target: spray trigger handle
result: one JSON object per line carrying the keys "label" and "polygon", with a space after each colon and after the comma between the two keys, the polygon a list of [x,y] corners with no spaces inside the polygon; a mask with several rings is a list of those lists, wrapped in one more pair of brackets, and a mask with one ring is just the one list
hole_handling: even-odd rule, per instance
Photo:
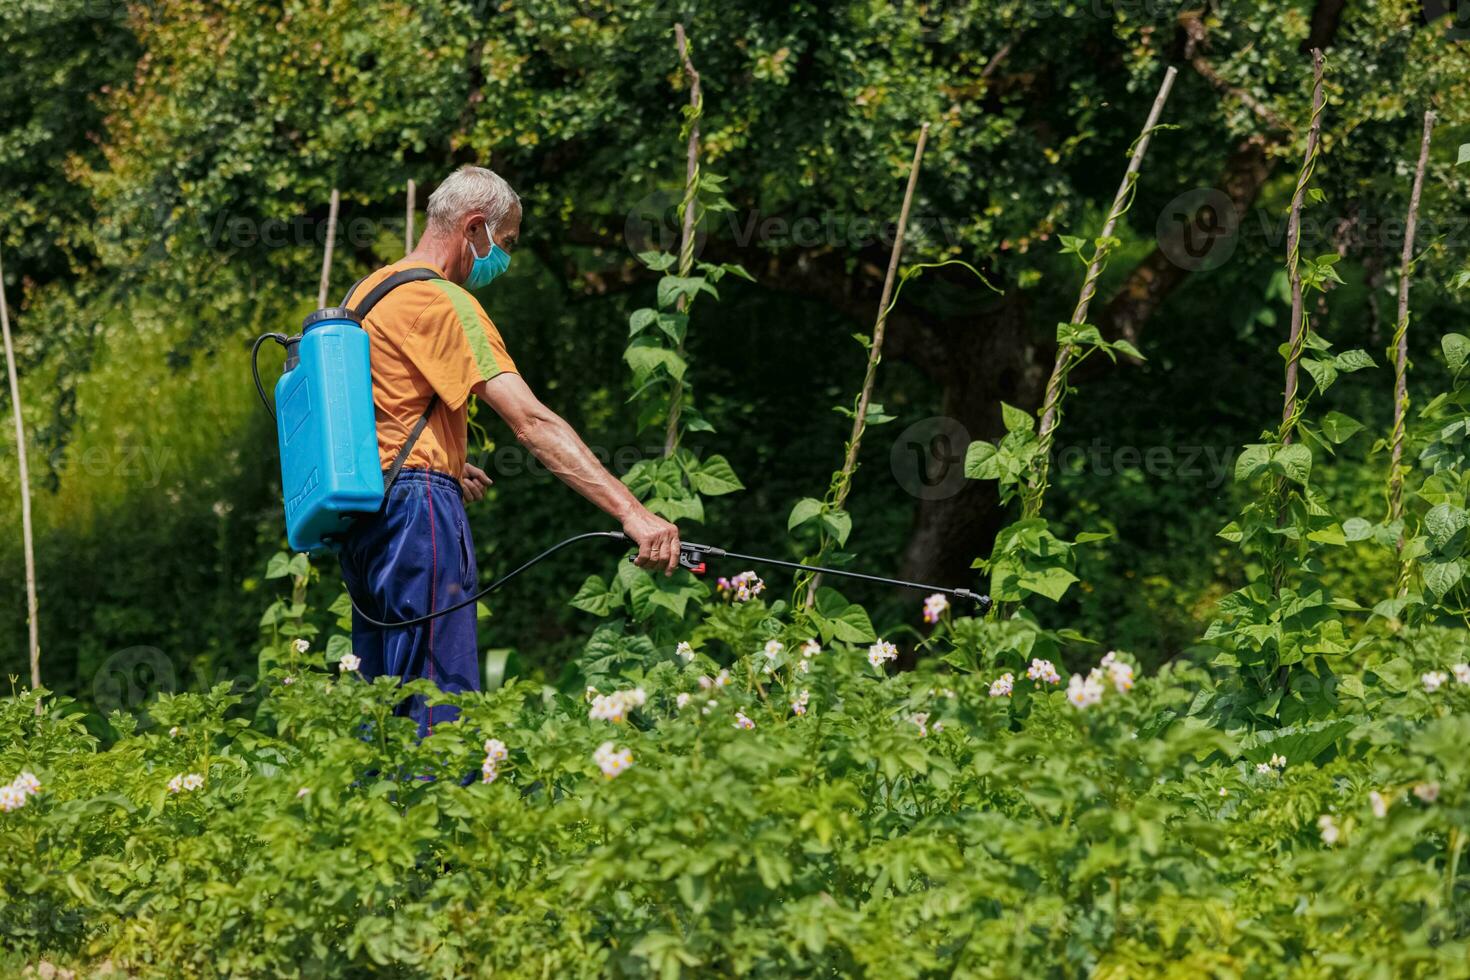
{"label": "spray trigger handle", "polygon": [[[706,570],[705,554],[718,550],[709,546],[687,543],[681,543],[678,560],[678,564],[695,575],[704,575]],[[629,555],[627,561],[632,562],[636,560],[636,555]]]}

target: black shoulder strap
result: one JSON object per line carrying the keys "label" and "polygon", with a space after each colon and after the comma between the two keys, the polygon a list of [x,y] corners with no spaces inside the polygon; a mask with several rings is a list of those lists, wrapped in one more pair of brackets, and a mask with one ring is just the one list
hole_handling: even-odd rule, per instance
{"label": "black shoulder strap", "polygon": [[[412,268],[392,273],[370,291],[366,297],[353,309],[359,318],[365,320],[369,312],[390,292],[399,286],[410,282],[443,279],[441,275],[431,269]],[[404,445],[396,455],[385,478],[384,497],[385,502],[409,455],[428,423],[429,419],[439,402],[439,397],[436,392],[430,398],[425,410],[411,431]],[[341,305],[346,305],[366,277],[351,286]]]}
{"label": "black shoulder strap", "polygon": [[342,301],[338,305],[341,307],[348,307],[350,301],[355,292],[369,276],[364,276],[358,280],[351,286],[343,297]]}
{"label": "black shoulder strap", "polygon": [[[364,320],[377,303],[398,286],[411,282],[444,279],[441,275],[434,270],[423,268],[412,268],[392,273],[370,291],[363,301],[354,308],[354,312]],[[361,281],[354,285],[352,292],[360,285]],[[347,304],[345,297],[343,306]]]}
{"label": "black shoulder strap", "polygon": [[436,392],[430,398],[425,410],[411,431],[404,445],[395,457],[385,478],[384,497],[385,502],[404,465],[412,449],[426,427],[432,413],[438,405],[439,397]]}

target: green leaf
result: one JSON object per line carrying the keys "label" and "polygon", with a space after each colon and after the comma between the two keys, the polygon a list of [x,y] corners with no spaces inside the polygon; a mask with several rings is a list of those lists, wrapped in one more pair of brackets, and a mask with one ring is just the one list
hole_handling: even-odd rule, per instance
{"label": "green leaf", "polygon": [[[653,600],[659,593],[649,572],[639,569],[637,575],[628,581],[628,593],[629,605],[636,620],[645,620],[653,615]],[[625,564],[624,568],[637,568],[629,564]]]}
{"label": "green leaf", "polygon": [[1458,559],[1431,559],[1422,565],[1424,582],[1427,589],[1438,598],[1442,598],[1447,594],[1460,582],[1464,575],[1464,564]]}
{"label": "green leaf", "polygon": [[842,509],[822,513],[819,520],[836,541],[839,547],[844,546],[852,528],[852,519],[850,514]]}
{"label": "green leaf", "polygon": [[277,552],[268,560],[267,569],[265,573],[265,579],[271,579],[282,578],[290,574],[290,560],[291,556],[284,552]]}
{"label": "green leaf", "polygon": [[484,691],[489,692],[499,690],[507,681],[517,676],[520,671],[519,659],[512,648],[496,648],[485,651],[485,672]]}
{"label": "green leaf", "polygon": [[1005,428],[1009,432],[1034,432],[1034,421],[1032,416],[1024,410],[1002,402],[1001,406]]}
{"label": "green leaf", "polygon": [[1110,343],[1112,349],[1131,357],[1140,360],[1147,360],[1131,343],[1126,340],[1120,339]]}
{"label": "green leaf", "polygon": [[663,585],[666,579],[660,578],[655,580],[656,591],[649,598],[650,603],[654,606],[667,609],[675,615],[682,618],[685,614],[690,595],[682,591],[666,589]]}
{"label": "green leaf", "polygon": [[1303,486],[1307,484],[1311,472],[1312,456],[1310,449],[1304,445],[1298,443],[1282,446],[1272,454],[1272,463],[1286,478]]}
{"label": "green leaf", "polygon": [[1464,509],[1449,503],[1440,503],[1429,510],[1424,517],[1424,525],[1434,549],[1442,554],[1453,551],[1448,557],[1458,557],[1459,548],[1455,546],[1455,540],[1466,528],[1470,521],[1470,517]]}
{"label": "green leaf", "polygon": [[1340,372],[1349,373],[1368,368],[1376,367],[1376,363],[1366,351],[1359,349],[1353,349],[1338,354],[1333,361],[1334,365]]}
{"label": "green leaf", "polygon": [[646,506],[650,511],[670,521],[690,520],[703,523],[704,517],[703,505],[700,498],[696,496],[690,497],[660,497],[647,501]]}
{"label": "green leaf", "polygon": [[1078,324],[1063,322],[1058,322],[1056,329],[1056,341],[1059,346],[1068,345],[1084,347],[1098,347],[1105,346],[1105,341],[1096,327],[1088,324]]}
{"label": "green leaf", "polygon": [[1352,542],[1366,540],[1371,537],[1373,530],[1372,524],[1363,518],[1352,518],[1342,523],[1342,530],[1347,541]]}
{"label": "green leaf", "polygon": [[1000,470],[996,446],[983,440],[976,440],[967,447],[964,462],[964,473],[967,478],[981,480],[992,480],[1000,478]]}
{"label": "green leaf", "polygon": [[650,308],[640,308],[632,313],[629,318],[630,331],[629,336],[635,336],[657,321],[659,315],[657,310]]}
{"label": "green leaf", "polygon": [[1307,539],[1314,542],[1336,546],[1342,546],[1348,543],[1343,530],[1338,524],[1334,523],[1324,527],[1308,532]]}
{"label": "green leaf", "polygon": [[1470,355],[1470,338],[1456,333],[1448,333],[1441,338],[1441,346],[1452,374],[1459,375],[1463,370]]}
{"label": "green leaf", "polygon": [[1338,373],[1332,362],[1328,360],[1307,357],[1303,357],[1299,363],[1311,376],[1319,392],[1324,392],[1330,388],[1337,378]]}
{"label": "green leaf", "polygon": [[1042,595],[1054,601],[1059,601],[1070,586],[1078,580],[1077,576],[1067,569],[1056,566],[1040,570],[1027,569],[1022,571],[1017,579],[1017,584],[1022,588],[1034,593]]}
{"label": "green leaf", "polygon": [[652,270],[662,272],[674,266],[677,257],[668,253],[656,251],[646,251],[638,254],[637,258]]}
{"label": "green leaf", "polygon": [[686,362],[675,351],[652,345],[634,345],[624,351],[624,359],[632,370],[636,383],[641,384],[661,367],[675,380],[682,380],[687,368]]}
{"label": "green leaf", "polygon": [[610,614],[617,602],[618,596],[599,576],[589,575],[570,602],[573,607],[598,616],[606,616]]}
{"label": "green leaf", "polygon": [[1240,482],[1246,482],[1252,479],[1269,465],[1271,458],[1271,449],[1268,445],[1260,444],[1253,444],[1244,446],[1236,461],[1235,470],[1235,481]]}
{"label": "green leaf", "polygon": [[788,519],[788,531],[793,530],[816,517],[822,510],[822,501],[808,497],[800,500],[794,505]]}
{"label": "green leaf", "polygon": [[840,641],[857,644],[876,642],[877,635],[864,608],[856,604],[852,604],[835,617],[828,617],[834,631],[834,637]]}
{"label": "green leaf", "polygon": [[1470,143],[1460,145],[1457,156],[1456,166],[1461,166],[1470,161]]}
{"label": "green leaf", "polygon": [[656,320],[659,329],[676,344],[681,343],[686,335],[689,317],[684,313],[658,313]]}
{"label": "green leaf", "polygon": [[697,492],[711,496],[727,494],[744,488],[727,459],[723,455],[716,454],[711,456],[696,468],[690,468],[688,473],[691,484]]}
{"label": "green leaf", "polygon": [[1356,420],[1338,411],[1331,411],[1322,420],[1321,425],[1324,435],[1335,444],[1341,444],[1363,429],[1363,425]]}
{"label": "green leaf", "polygon": [[718,294],[714,286],[710,285],[706,278],[701,276],[682,277],[676,276],[666,276],[659,281],[657,289],[657,301],[660,308],[666,309],[675,305],[679,297],[691,298],[700,292],[706,292],[718,299]]}
{"label": "green leaf", "polygon": [[866,426],[875,426],[885,424],[895,420],[897,416],[886,413],[882,404],[875,402],[870,402],[867,409],[865,420]]}
{"label": "green leaf", "polygon": [[823,587],[818,590],[814,607],[816,612],[826,627],[830,638],[857,644],[874,642],[877,637],[867,613],[860,605],[849,603],[841,594],[831,587]]}

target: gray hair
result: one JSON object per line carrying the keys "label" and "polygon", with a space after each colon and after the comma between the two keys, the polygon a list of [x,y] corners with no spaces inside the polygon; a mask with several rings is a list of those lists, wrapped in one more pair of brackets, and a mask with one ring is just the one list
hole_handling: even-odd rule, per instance
{"label": "gray hair", "polygon": [[427,208],[428,223],[442,231],[451,230],[466,214],[483,214],[492,232],[498,231],[508,216],[520,207],[520,199],[503,178],[489,169],[467,164],[449,175],[429,197]]}

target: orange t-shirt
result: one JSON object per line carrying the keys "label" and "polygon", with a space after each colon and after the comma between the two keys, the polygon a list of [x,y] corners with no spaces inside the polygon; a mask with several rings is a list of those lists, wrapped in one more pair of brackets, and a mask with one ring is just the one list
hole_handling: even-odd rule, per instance
{"label": "orange t-shirt", "polygon": [[[429,469],[460,478],[466,459],[468,398],[475,386],[502,373],[517,373],[499,332],[474,297],[458,285],[442,279],[406,283],[395,288],[370,311],[364,324],[371,340],[371,370],[380,463],[386,472],[437,391],[440,400],[404,465]],[[429,264],[404,260],[376,271],[357,285],[346,300],[349,307],[393,272],[416,267],[443,273]]]}

